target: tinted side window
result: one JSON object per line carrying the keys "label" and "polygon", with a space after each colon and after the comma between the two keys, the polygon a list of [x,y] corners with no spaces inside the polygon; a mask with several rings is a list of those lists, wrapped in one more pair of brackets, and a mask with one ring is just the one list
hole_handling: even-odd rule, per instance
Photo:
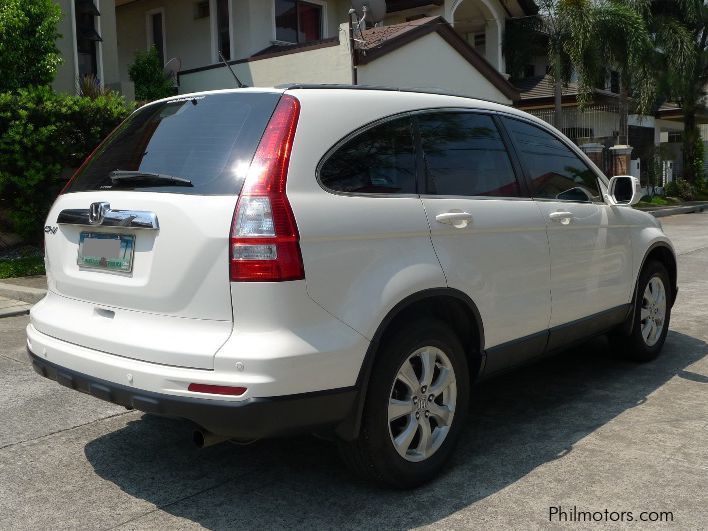
{"label": "tinted side window", "polygon": [[504,118],[504,123],[514,141],[520,156],[529,174],[534,192],[534,197],[583,202],[601,201],[597,178],[593,171],[570,149],[558,139],[539,127],[517,120]]}
{"label": "tinted side window", "polygon": [[365,193],[384,193],[409,194],[416,193],[415,154],[410,117],[403,117],[386,122],[366,130],[345,142],[325,161],[320,170],[320,181],[326,187],[335,191]]}
{"label": "tinted side window", "polygon": [[508,154],[491,116],[466,112],[437,112],[417,116],[425,160],[427,193],[442,195],[487,196],[511,197],[520,195],[519,188]]}

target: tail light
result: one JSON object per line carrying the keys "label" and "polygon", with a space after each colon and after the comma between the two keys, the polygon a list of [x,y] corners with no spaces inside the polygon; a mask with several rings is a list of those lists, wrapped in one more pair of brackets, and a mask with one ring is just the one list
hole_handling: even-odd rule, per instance
{"label": "tail light", "polygon": [[251,164],[234,212],[230,238],[230,281],[283,281],[304,279],[304,270],[299,243],[299,235],[293,213],[285,192],[287,175],[291,151],[300,111],[299,100],[284,94],[279,101],[262,137]]}

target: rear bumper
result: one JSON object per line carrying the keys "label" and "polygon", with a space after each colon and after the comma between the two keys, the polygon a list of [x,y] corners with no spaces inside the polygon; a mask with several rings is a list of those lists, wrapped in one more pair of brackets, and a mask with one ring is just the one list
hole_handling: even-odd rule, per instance
{"label": "rear bumper", "polygon": [[357,393],[355,387],[267,398],[250,398],[239,401],[229,401],[169,395],[147,391],[115,383],[62,367],[39,357],[28,348],[27,351],[35,371],[46,378],[56,381],[62,385],[112,403],[154,414],[187,419],[204,429],[218,435],[247,440],[302,433],[329,426],[334,427],[347,417],[355,403]]}

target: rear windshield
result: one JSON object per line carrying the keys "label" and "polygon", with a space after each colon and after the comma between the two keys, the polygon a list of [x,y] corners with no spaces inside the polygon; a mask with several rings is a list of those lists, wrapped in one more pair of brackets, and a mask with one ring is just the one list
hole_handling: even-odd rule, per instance
{"label": "rear windshield", "polygon": [[[243,168],[250,164],[260,139],[280,97],[277,93],[223,93],[180,99],[149,105],[135,112],[107,139],[69,186],[67,192],[106,190],[133,190],[156,192],[174,192],[184,194],[217,195],[238,194],[243,183]],[[157,184],[153,181],[137,184],[133,181],[113,183],[109,175],[114,171],[134,171],[162,174],[189,180],[193,186],[176,186],[167,182]]]}

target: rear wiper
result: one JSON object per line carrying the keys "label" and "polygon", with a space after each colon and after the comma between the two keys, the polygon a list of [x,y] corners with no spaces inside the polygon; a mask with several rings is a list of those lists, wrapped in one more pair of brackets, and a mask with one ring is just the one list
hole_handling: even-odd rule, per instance
{"label": "rear wiper", "polygon": [[146,186],[167,186],[171,185],[192,187],[193,185],[189,179],[163,174],[137,171],[119,170],[114,170],[109,175],[113,184],[129,183],[132,185],[138,185],[143,184]]}

